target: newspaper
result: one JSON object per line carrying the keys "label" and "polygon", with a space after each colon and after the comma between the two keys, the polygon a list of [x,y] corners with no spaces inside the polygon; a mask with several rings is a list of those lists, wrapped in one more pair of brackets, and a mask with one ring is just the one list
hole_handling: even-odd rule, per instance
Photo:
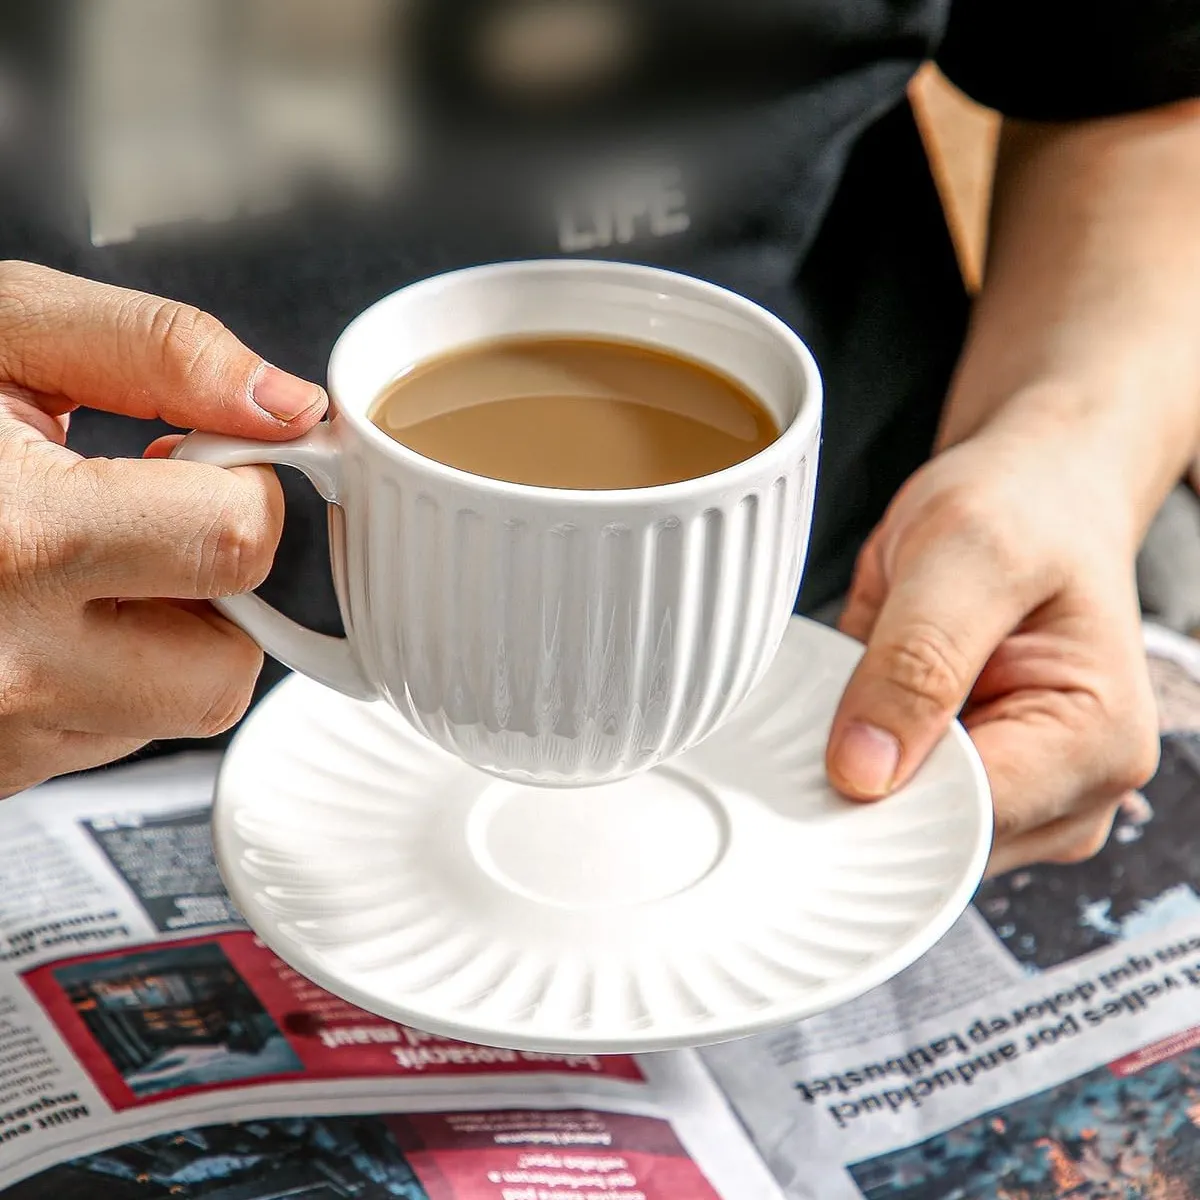
{"label": "newspaper", "polygon": [[781,1195],[696,1053],[633,1057],[518,1053],[457,1044],[375,1018],[325,993],[285,966],[245,926],[222,887],[211,849],[208,813],[217,760],[205,756],[174,759],[45,786],[0,804],[0,1190],[5,1200],[121,1200],[125,1197],[203,1197],[208,1200],[645,1200],[770,1200]]}
{"label": "newspaper", "polygon": [[1200,1200],[1200,645],[1153,627],[1145,633],[1161,716],[1162,763],[1153,782],[1123,807],[1108,847],[1095,860],[1076,866],[1039,866],[984,883],[972,908],[938,947],[887,986],[836,1011],[751,1040],[705,1051],[703,1057],[744,1122],[785,1194],[798,1200]]}
{"label": "newspaper", "polygon": [[282,963],[247,928],[221,885],[208,832],[215,757],[194,755],[47,785],[0,804],[0,1193],[4,1200],[119,1200],[154,1196],[233,1200],[765,1200],[1045,1200],[1200,1200],[1200,645],[1154,629],[1146,631],[1162,719],[1163,762],[1155,780],[1123,809],[1108,850],[1080,867],[1037,867],[986,883],[953,931],[915,966],[866,998],[808,1021],[723,1047],[645,1056],[536,1055],[454,1043],[373,1017],[318,989]]}

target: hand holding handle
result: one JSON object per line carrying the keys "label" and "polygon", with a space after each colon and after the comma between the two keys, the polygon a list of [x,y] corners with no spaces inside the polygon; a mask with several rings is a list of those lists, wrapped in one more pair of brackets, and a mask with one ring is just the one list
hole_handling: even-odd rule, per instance
{"label": "hand holding handle", "polygon": [[[214,600],[215,606],[283,664],[353,698],[373,700],[379,694],[362,669],[348,640],[315,632],[290,619],[256,595],[249,594]],[[176,448],[171,457],[224,467],[272,464],[291,466],[301,471],[328,502],[339,503],[340,479],[338,452],[326,422],[293,441],[272,443],[200,433],[189,434]]]}

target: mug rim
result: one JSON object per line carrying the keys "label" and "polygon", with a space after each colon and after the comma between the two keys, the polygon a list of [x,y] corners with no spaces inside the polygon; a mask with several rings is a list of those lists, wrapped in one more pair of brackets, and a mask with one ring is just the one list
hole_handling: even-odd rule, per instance
{"label": "mug rim", "polygon": [[[607,260],[561,258],[504,260],[442,272],[408,284],[379,298],[355,317],[340,334],[331,350],[327,370],[331,421],[346,421],[364,440],[391,459],[405,464],[441,484],[456,484],[495,498],[522,499],[543,503],[549,499],[607,506],[634,506],[684,499],[737,486],[741,476],[757,475],[774,461],[789,462],[819,435],[823,400],[823,386],[819,368],[809,347],[787,323],[756,302],[729,289],[685,273],[652,266]],[[694,297],[711,300],[750,319],[782,343],[799,367],[804,389],[795,414],[771,443],[754,454],[719,471],[668,483],[633,488],[575,489],[512,482],[469,472],[425,456],[381,431],[365,413],[340,404],[338,378],[351,338],[357,329],[382,306],[403,295],[466,283],[477,277],[546,275],[573,272],[627,282],[684,286]]]}

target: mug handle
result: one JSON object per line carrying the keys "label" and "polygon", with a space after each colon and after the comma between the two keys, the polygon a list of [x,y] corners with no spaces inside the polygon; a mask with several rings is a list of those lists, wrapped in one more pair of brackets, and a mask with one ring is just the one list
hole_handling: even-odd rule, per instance
{"label": "mug handle", "polygon": [[[364,673],[346,638],[317,633],[286,616],[253,593],[213,600],[215,607],[252,637],[263,649],[285,665],[355,699],[374,700],[379,694]],[[199,433],[188,434],[172,453],[171,458],[230,468],[251,465],[278,464],[299,469],[328,503],[339,503],[340,482],[339,457],[328,423],[321,423],[308,433],[292,441],[274,443]]]}

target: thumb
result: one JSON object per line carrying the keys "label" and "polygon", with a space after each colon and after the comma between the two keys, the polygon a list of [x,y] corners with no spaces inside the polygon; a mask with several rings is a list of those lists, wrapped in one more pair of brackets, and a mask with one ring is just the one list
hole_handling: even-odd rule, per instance
{"label": "thumb", "polygon": [[215,317],[184,304],[75,277],[26,263],[0,263],[0,382],[81,406],[143,418],[158,417],[175,426],[264,439],[282,439],[300,434],[319,420],[328,402],[324,390],[266,363],[228,331]]}
{"label": "thumb", "polygon": [[979,544],[948,537],[903,565],[888,590],[865,651],[844,692],[831,729],[826,758],[829,782],[852,799],[875,799],[888,794],[910,778],[960,711],[991,654],[1029,610],[1004,580]]}

